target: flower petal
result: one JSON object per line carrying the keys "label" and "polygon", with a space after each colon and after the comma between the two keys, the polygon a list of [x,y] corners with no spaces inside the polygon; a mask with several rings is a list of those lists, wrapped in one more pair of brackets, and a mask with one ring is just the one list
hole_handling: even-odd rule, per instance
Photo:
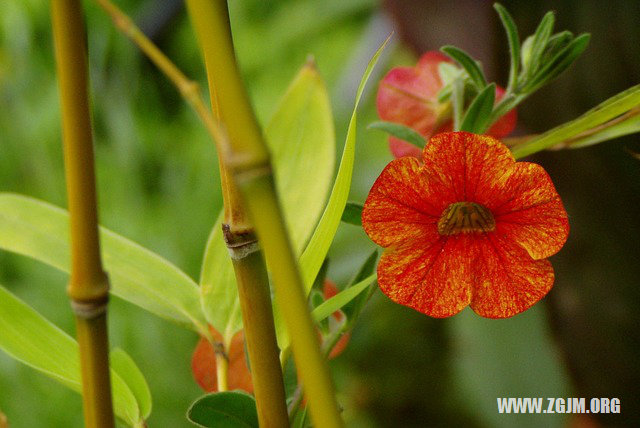
{"label": "flower petal", "polygon": [[[438,51],[428,51],[422,55],[418,61],[416,68],[425,74],[429,74],[433,76],[439,76],[439,67],[440,63],[445,62],[453,64],[454,62],[446,55]],[[439,90],[443,84],[439,78],[438,82],[440,86],[436,89]]]}
{"label": "flower petal", "polygon": [[406,156],[411,156],[419,159],[421,158],[423,149],[420,148],[415,145],[395,137],[389,137],[389,147],[392,154],[395,158],[398,158]]}
{"label": "flower petal", "polygon": [[536,260],[546,258],[558,252],[567,240],[569,230],[568,217],[561,200],[547,172],[539,165],[527,162],[517,162],[489,207],[492,211],[496,220],[497,233],[517,243],[528,251],[529,255]]}
{"label": "flower petal", "polygon": [[479,315],[489,318],[505,318],[513,316],[526,310],[545,296],[552,287],[554,279],[553,269],[548,260],[533,260],[525,250],[494,233],[478,235],[478,247],[480,251],[474,264],[475,272],[475,284],[470,306]]}
{"label": "flower petal", "polygon": [[363,228],[372,240],[382,247],[388,247],[396,243],[415,239],[419,239],[424,245],[434,242],[439,239],[436,225],[444,207],[442,203],[438,203],[439,199],[436,188],[432,188],[427,181],[423,179],[419,161],[412,157],[404,157],[395,160],[388,164],[374,184],[365,202],[362,217]]}
{"label": "flower petal", "polygon": [[430,245],[423,245],[419,240],[384,253],[378,266],[378,282],[382,291],[395,302],[412,308],[427,315],[440,318],[451,316],[459,312],[470,303],[472,294],[474,254],[477,250],[473,237],[467,234],[443,238]]}
{"label": "flower petal", "polygon": [[406,125],[425,135],[430,134],[437,120],[439,107],[436,97],[441,85],[440,76],[421,72],[417,67],[399,67],[391,70],[380,83],[376,102],[379,115],[381,119]]}
{"label": "flower petal", "polygon": [[498,184],[502,178],[514,165],[515,161],[511,153],[505,145],[490,136],[473,134],[465,132],[449,132],[434,135],[427,144],[423,153],[424,169],[429,172],[430,177],[436,177],[446,188],[446,197],[450,202],[463,201],[475,202],[490,207],[486,204],[494,198]]}

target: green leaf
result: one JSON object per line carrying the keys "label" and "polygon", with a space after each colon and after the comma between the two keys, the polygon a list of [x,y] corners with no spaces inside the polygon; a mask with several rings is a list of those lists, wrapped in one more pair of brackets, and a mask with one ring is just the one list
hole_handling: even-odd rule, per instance
{"label": "green leaf", "polygon": [[555,20],[554,12],[550,11],[545,14],[534,34],[531,47],[530,55],[528,59],[528,63],[525,67],[526,75],[530,77],[536,73],[540,65],[540,60],[545,49],[550,36],[551,36]]}
{"label": "green leaf", "polygon": [[311,425],[308,424],[307,411],[308,407],[304,407],[304,408],[297,412],[296,414],[293,422],[291,428],[305,428]]}
{"label": "green leaf", "polygon": [[490,118],[495,99],[495,83],[492,83],[484,88],[475,98],[469,107],[462,121],[461,130],[478,134],[484,133],[487,129],[490,123]]}
{"label": "green leaf", "polygon": [[538,73],[528,81],[522,91],[532,92],[554,79],[569,67],[586,48],[590,39],[590,34],[582,34],[576,38],[563,49],[555,55],[553,59],[544,64]]}
{"label": "green leaf", "polygon": [[438,64],[438,73],[441,79],[443,86],[449,85],[456,79],[463,75],[463,71],[457,66],[448,62],[442,62]]}
{"label": "green leaf", "polygon": [[141,419],[147,419],[151,412],[152,408],[152,399],[150,390],[144,376],[131,357],[125,351],[120,348],[114,348],[110,353],[110,364],[112,369],[124,380],[136,399],[141,415]]}
{"label": "green leaf", "polygon": [[207,320],[223,337],[226,345],[230,344],[231,339],[236,332],[242,329],[242,315],[238,295],[234,269],[222,232],[223,211],[221,211],[208,239],[204,256],[200,278],[200,294],[201,304]]}
{"label": "green leaf", "polygon": [[336,311],[340,309],[354,299],[374,281],[376,280],[376,275],[373,274],[354,285],[342,291],[331,298],[325,301],[314,309],[312,312],[312,316],[315,322],[318,323],[326,318]]}
{"label": "green leaf", "polygon": [[480,425],[500,428],[519,427],[528,428],[541,427],[566,427],[566,416],[561,414],[513,414],[506,418],[497,412],[496,401],[497,397],[567,397],[570,391],[569,379],[560,358],[560,354],[548,328],[543,305],[538,305],[512,318],[498,320],[482,318],[468,309],[446,321],[451,333],[455,357],[451,361],[456,389],[472,414],[478,415]]}
{"label": "green leaf", "polygon": [[[81,392],[81,386],[79,352],[77,342],[3,287],[0,285],[0,348],[13,358],[41,372],[77,392]],[[112,395],[115,414],[129,426],[137,426],[142,420],[141,414],[136,398],[123,379],[113,368],[111,372]]]}
{"label": "green leaf", "polygon": [[323,263],[316,277],[312,286],[312,290],[314,289],[323,292],[324,288],[324,284],[327,276],[329,264],[329,260],[327,257]]}
{"label": "green leaf", "polygon": [[518,83],[517,81],[520,62],[520,42],[517,27],[511,16],[505,8],[500,3],[495,3],[494,8],[497,12],[499,16],[506,33],[508,41],[510,53],[510,68],[509,79],[507,88],[507,92],[513,92]]}
{"label": "green leaf", "polygon": [[358,203],[352,202],[347,202],[343,213],[340,221],[350,224],[358,226],[362,226],[362,219],[363,205]]}
{"label": "green leaf", "polygon": [[[198,330],[205,328],[206,323],[198,301],[198,287],[187,275],[168,261],[125,238],[101,227],[100,236],[103,263],[111,284],[110,293],[131,302],[159,316]],[[21,195],[0,193],[0,248],[31,257],[66,272],[70,270],[69,227],[69,219],[67,211],[44,202]]]}
{"label": "green leaf", "polygon": [[301,254],[322,213],[334,173],[335,161],[335,142],[333,120],[329,97],[326,87],[313,62],[309,61],[301,70],[290,85],[265,131],[266,141],[271,152],[278,192],[282,205],[289,234],[296,254]]}
{"label": "green leaf", "polygon": [[353,112],[349,124],[341,162],[329,200],[318,225],[300,259],[300,268],[305,290],[308,293],[329,249],[339,225],[342,214],[347,201],[351,183],[355,151],[357,116],[357,108],[365,85],[382,51],[387,44],[391,36],[389,36],[376,52],[368,64],[358,88]]}
{"label": "green leaf", "polygon": [[456,80],[464,80],[466,73],[456,65],[446,62],[441,62],[438,66],[438,72],[442,82],[442,87],[438,93],[438,103],[442,104],[449,100],[452,94],[453,89],[453,85]]}
{"label": "green leaf", "polygon": [[452,90],[451,101],[452,102],[453,126],[454,131],[459,131],[462,123],[463,116],[464,110],[465,90],[465,86],[464,82],[462,78],[458,78],[453,81],[451,85]]}
{"label": "green leaf", "polygon": [[574,38],[573,34],[569,31],[563,31],[550,37],[546,48],[541,60],[541,64],[546,64],[556,56],[558,52],[565,48]]}
{"label": "green leaf", "polygon": [[458,47],[447,45],[449,46],[443,46],[440,50],[460,64],[465,70],[471,79],[471,80],[479,91],[487,85],[486,79],[478,63],[471,56],[461,49],[457,48]]}
{"label": "green leaf", "polygon": [[521,62],[522,70],[519,77],[520,81],[526,80],[527,76],[527,72],[528,72],[531,61],[532,50],[534,37],[531,35],[526,38],[522,44],[520,49],[521,55]]}
{"label": "green leaf", "polygon": [[[266,137],[272,156],[278,193],[280,197],[289,233],[292,238],[295,251],[299,255],[316,225],[322,211],[333,174],[335,159],[335,143],[331,109],[327,90],[313,63],[309,61],[300,71],[289,86],[266,130]],[[223,212],[221,213],[211,232],[205,252],[200,279],[201,305],[209,323],[224,336],[225,341],[230,341],[233,335],[242,328],[242,319],[234,270],[222,233]]]}
{"label": "green leaf", "polygon": [[[362,293],[351,302],[343,307],[342,309],[346,316],[349,326],[346,328],[350,328],[354,324],[362,310],[372,295],[375,291],[377,287],[374,281],[369,287],[369,289]],[[374,250],[367,258],[349,283],[348,288],[361,281],[364,280],[375,272],[378,255],[378,251]]]}
{"label": "green leaf", "polygon": [[609,121],[639,106],[640,106],[640,85],[636,85],[610,98],[582,115],[576,119],[556,127],[522,144],[512,147],[512,153],[517,159],[548,148],[571,139],[588,130],[592,129]]}
{"label": "green leaf", "polygon": [[426,141],[417,131],[404,125],[391,122],[381,121],[371,123],[368,127],[368,129],[379,129],[393,136],[410,143],[420,148],[424,148]]}
{"label": "green leaf", "polygon": [[574,138],[564,143],[566,147],[573,149],[586,147],[591,145],[617,138],[622,136],[640,132],[640,116],[638,113],[626,119],[606,127],[599,131],[595,132],[583,137]]}
{"label": "green leaf", "polygon": [[187,413],[188,419],[195,424],[202,427],[221,428],[258,428],[258,419],[255,400],[252,396],[246,393],[238,391],[228,391],[205,395],[194,402],[190,407]]}

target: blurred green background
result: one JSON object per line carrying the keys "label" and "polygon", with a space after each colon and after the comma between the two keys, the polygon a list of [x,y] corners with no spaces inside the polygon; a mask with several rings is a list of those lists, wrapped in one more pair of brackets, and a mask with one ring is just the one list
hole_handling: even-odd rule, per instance
{"label": "blurred green background", "polygon": [[[451,319],[433,320],[375,294],[354,332],[348,350],[331,364],[345,418],[352,427],[495,426],[631,426],[640,419],[638,402],[640,326],[637,305],[640,301],[640,164],[627,151],[640,152],[639,137],[633,136],[578,151],[543,153],[533,159],[548,168],[569,213],[572,230],[567,245],[553,260],[557,284],[542,304],[507,321],[484,321],[468,310]],[[342,144],[358,81],[370,56],[392,29],[396,36],[373,74],[361,111],[352,199],[360,202],[390,157],[383,134],[365,129],[375,119],[375,82],[394,65],[412,65],[419,53],[453,43],[482,61],[489,78],[506,81],[508,57],[504,36],[490,2],[470,0],[455,2],[436,1],[314,0],[289,1],[231,0],[230,9],[239,62],[260,121],[265,124],[288,84],[311,53],[330,90],[338,143]],[[93,2],[86,2],[101,224],[161,254],[197,279],[205,243],[221,204],[215,151],[202,126],[168,81],[111,24]],[[20,192],[66,207],[57,94],[48,4],[35,0],[0,1],[0,191]],[[640,81],[640,2],[620,1],[607,4],[594,0],[566,1],[505,1],[524,36],[532,33],[545,10],[557,10],[557,29],[592,33],[591,47],[564,76],[532,97],[520,110],[518,133],[540,132],[572,118],[610,96]],[[150,315],[132,305],[114,298],[110,307],[110,340],[131,354],[150,384],[155,405],[148,425],[155,427],[189,426],[183,416],[189,404],[202,393],[191,377],[190,359],[197,335]],[[12,427],[78,427],[82,425],[80,396],[0,353],[0,410],[6,414]],[[181,1],[117,1],[187,75],[207,84],[194,36]],[[27,259],[0,251],[0,282],[72,335],[73,321],[65,291],[66,275]],[[496,397],[620,397],[622,414],[577,418],[547,415],[497,415]],[[374,247],[359,228],[343,224],[331,252],[330,278],[343,284]]]}

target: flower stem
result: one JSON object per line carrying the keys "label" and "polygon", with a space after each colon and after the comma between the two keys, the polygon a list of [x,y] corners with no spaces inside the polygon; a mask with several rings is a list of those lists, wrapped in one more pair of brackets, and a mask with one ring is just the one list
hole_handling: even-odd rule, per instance
{"label": "flower stem", "polygon": [[329,372],[321,353],[312,320],[309,313],[301,279],[276,196],[268,152],[252,110],[235,61],[228,12],[225,2],[221,0],[188,0],[187,4],[204,54],[210,87],[215,89],[221,120],[229,134],[229,147],[223,147],[224,162],[241,192],[242,197],[255,224],[258,236],[268,259],[276,290],[276,296],[291,337],[294,356],[303,382],[307,391],[311,413],[316,426],[327,427],[341,427],[342,423],[334,396]]}
{"label": "flower stem", "polygon": [[[216,369],[217,389],[220,393],[228,390],[228,371],[229,363],[227,354],[224,351],[224,345],[220,343],[215,343],[214,345],[215,353]],[[217,347],[221,347],[223,349],[218,350]]]}
{"label": "flower stem", "polygon": [[52,0],[51,7],[56,59],[62,114],[65,168],[71,231],[71,273],[68,292],[75,315],[80,356],[85,423],[86,427],[114,427],[114,422],[111,395],[106,316],[109,284],[101,265],[99,245],[93,149],[88,97],[87,62],[84,23],[80,2],[76,0]]}

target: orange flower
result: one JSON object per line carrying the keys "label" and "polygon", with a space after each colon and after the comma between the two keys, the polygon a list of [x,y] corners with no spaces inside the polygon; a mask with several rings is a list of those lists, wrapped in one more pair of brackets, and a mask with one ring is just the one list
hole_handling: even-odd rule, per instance
{"label": "orange flower", "polygon": [[[233,336],[227,355],[229,361],[228,372],[228,386],[230,390],[240,389],[253,394],[253,387],[251,375],[247,364],[244,346],[244,331],[240,331]],[[215,350],[212,344],[204,338],[200,338],[192,357],[192,370],[195,379],[202,389],[208,392],[218,392],[215,354]],[[214,339],[220,343],[222,342],[222,335],[210,326],[210,331]]]}
{"label": "orange flower", "polygon": [[365,203],[362,218],[363,228],[372,240],[386,249],[378,265],[378,282],[382,291],[394,301],[434,317],[450,317],[469,305],[479,315],[490,318],[506,318],[524,311],[545,296],[552,286],[554,279],[553,267],[546,258],[558,252],[567,239],[569,227],[566,212],[549,176],[541,166],[526,162],[516,162],[507,147],[492,137],[460,132],[449,132],[433,136],[422,153],[423,164],[413,157],[405,157],[394,160],[385,168],[373,186]]}
{"label": "orange flower", "polygon": [[[437,51],[429,51],[422,56],[415,67],[397,67],[392,69],[380,83],[376,102],[379,115],[381,119],[405,125],[412,128],[427,138],[439,132],[452,131],[450,103],[438,104],[438,92],[442,89],[443,85],[438,69],[440,64],[444,62],[452,63],[451,59]],[[486,133],[497,138],[501,138],[511,133],[515,127],[517,116],[515,109],[502,116]],[[392,154],[396,157],[407,156],[421,157],[421,149],[409,143],[391,136],[389,141]],[[504,90],[496,86],[496,101],[500,100],[504,94]]]}
{"label": "orange flower", "polygon": [[[252,378],[246,358],[244,332],[242,329],[233,336],[227,355],[229,363],[228,370],[228,386],[230,390],[240,389],[253,394]],[[202,336],[197,344],[192,357],[192,371],[196,381],[205,392],[217,392],[217,372],[214,346]],[[350,337],[350,333],[346,333],[337,342],[329,354],[329,359],[333,359],[342,353],[348,344]],[[326,279],[323,285],[323,294],[325,300],[335,296],[339,291],[335,283]],[[223,339],[219,332],[210,326],[209,328],[214,340],[221,344]],[[343,312],[339,310],[332,314],[336,321],[341,321],[345,316]]]}

